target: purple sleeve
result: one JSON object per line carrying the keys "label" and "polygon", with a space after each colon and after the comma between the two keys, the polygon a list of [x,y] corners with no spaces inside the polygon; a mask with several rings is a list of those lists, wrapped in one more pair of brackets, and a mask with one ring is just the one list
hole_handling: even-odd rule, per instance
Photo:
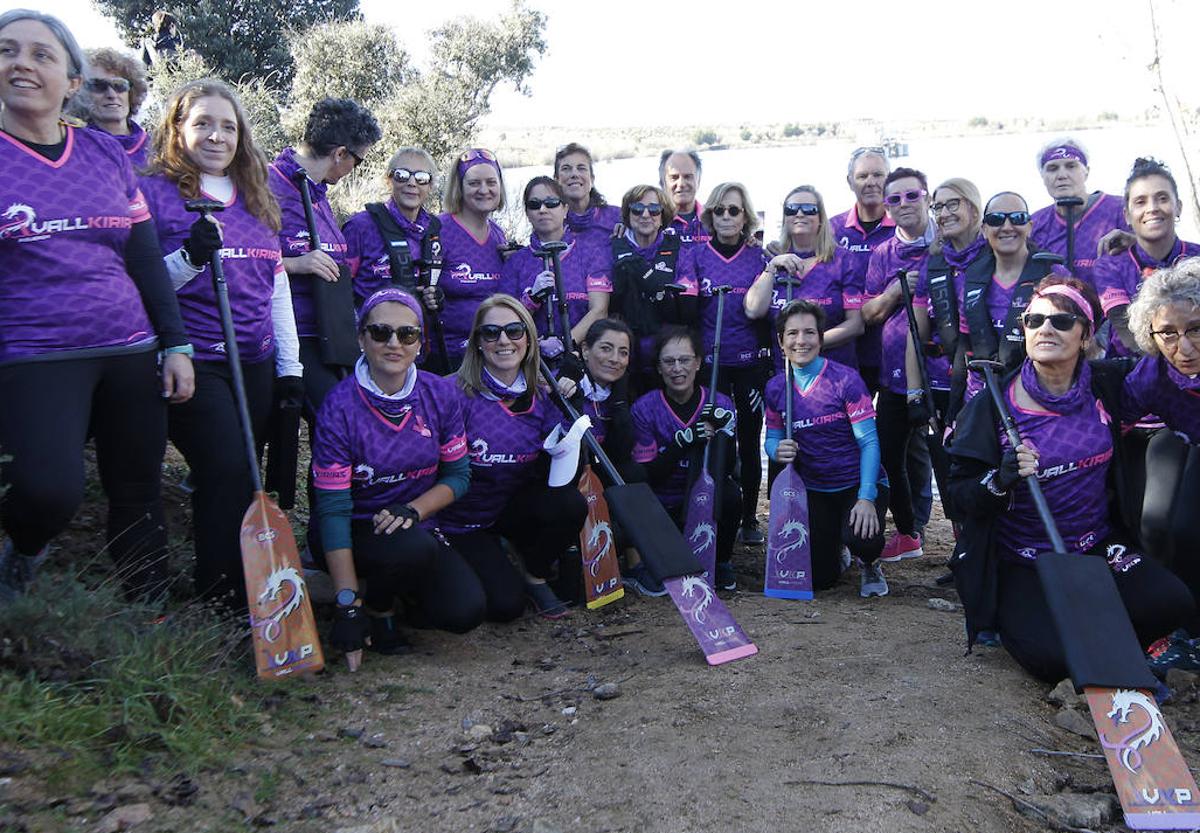
{"label": "purple sleeve", "polygon": [[335,389],[325,400],[320,410],[312,453],[312,471],[315,488],[331,491],[350,491],[353,467],[347,422],[347,414],[344,406],[345,400]]}

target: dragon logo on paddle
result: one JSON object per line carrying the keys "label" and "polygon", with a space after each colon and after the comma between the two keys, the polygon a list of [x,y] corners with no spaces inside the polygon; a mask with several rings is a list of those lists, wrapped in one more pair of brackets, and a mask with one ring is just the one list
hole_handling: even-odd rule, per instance
{"label": "dragon logo on paddle", "polygon": [[[593,526],[587,542],[588,553],[595,553],[584,562],[592,577],[598,577],[600,563],[612,547],[612,532],[608,522],[600,521]],[[599,546],[602,540],[604,545]]]}
{"label": "dragon logo on paddle", "polygon": [[703,551],[715,541],[716,535],[710,523],[705,522],[697,525],[689,537],[689,539],[693,544],[693,552],[699,557]]}
{"label": "dragon logo on paddle", "polygon": [[795,540],[778,547],[776,551],[776,560],[780,563],[784,563],[788,554],[793,550],[804,546],[808,539],[808,530],[804,524],[796,520],[789,520],[780,528],[776,542],[795,536]]}
{"label": "dragon logo on paddle", "polygon": [[1114,728],[1130,723],[1131,714],[1135,708],[1145,712],[1145,724],[1119,741],[1110,741],[1103,732],[1099,737],[1102,747],[1118,752],[1122,765],[1131,773],[1136,774],[1143,764],[1142,748],[1147,748],[1162,736],[1165,729],[1162,717],[1153,699],[1137,690],[1119,689],[1112,695],[1112,709],[1107,713],[1107,717],[1112,720]]}
{"label": "dragon logo on paddle", "polygon": [[263,592],[258,596],[257,601],[260,605],[279,601],[286,587],[291,587],[291,593],[267,615],[255,622],[255,627],[262,627],[262,637],[268,642],[274,642],[282,633],[282,621],[290,614],[299,609],[305,597],[305,583],[299,572],[294,567],[282,567],[273,571],[267,578]]}
{"label": "dragon logo on paddle", "polygon": [[691,616],[699,624],[704,624],[706,610],[712,603],[714,599],[714,594],[708,583],[703,577],[696,575],[682,577],[681,583],[682,598],[695,601],[683,614]]}

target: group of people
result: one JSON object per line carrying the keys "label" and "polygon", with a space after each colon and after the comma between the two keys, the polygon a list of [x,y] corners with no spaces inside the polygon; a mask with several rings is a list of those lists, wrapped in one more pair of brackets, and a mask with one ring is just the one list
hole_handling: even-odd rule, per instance
{"label": "group of people", "polygon": [[[261,446],[274,407],[300,402],[311,436],[309,559],[331,575],[337,594],[330,644],[342,650],[406,651],[403,623],[458,632],[519,616],[528,604],[546,618],[563,617],[580,594],[579,535],[589,509],[579,490],[582,433],[590,430],[625,481],[646,481],[681,528],[692,484],[705,469],[717,483],[716,587],[734,590],[733,544],[763,545],[757,510],[763,478],[792,465],[807,487],[814,590],[827,590],[856,561],[864,598],[889,593],[880,563],[922,556],[935,479],[958,541],[952,561],[972,638],[995,633],[1021,665],[1049,680],[1066,669],[1032,565],[1049,546],[1023,478],[1037,477],[1070,550],[1107,557],[1138,635],[1147,647],[1172,633],[1168,655],[1188,657],[1200,575],[1180,508],[1196,501],[1200,418],[1200,259],[1174,232],[1182,206],[1172,173],[1151,158],[1136,161],[1122,197],[1087,191],[1087,151],[1073,138],[1049,143],[1037,158],[1052,204],[1032,214],[1023,195],[1004,191],[985,201],[971,181],[955,176],[932,188],[921,170],[891,167],[883,148],[856,148],[846,168],[854,205],[835,217],[812,185],[787,190],[779,238],[764,243],[749,191],[737,182],[720,183],[698,201],[703,159],[693,150],[662,152],[657,183],[634,186],[613,206],[596,189],[591,153],[576,143],[558,149],[551,173],[529,180],[521,196],[532,233],[527,245],[512,244],[492,217],[506,202],[503,166],[487,148],[457,153],[442,174],[423,148],[380,149],[377,120],[357,102],[327,98],[313,106],[300,141],[268,161],[234,91],[216,79],[191,82],[174,91],[150,135],[133,118],[148,89],[139,63],[109,49],[85,56],[60,20],[19,9],[0,18],[0,451],[4,452],[0,602],[22,592],[83,499],[85,443],[92,438],[108,506],[108,547],[131,596],[155,596],[167,583],[160,471],[168,437],[191,468],[196,592],[236,608],[244,606],[238,530],[252,487],[211,269],[218,259],[226,276],[251,427]],[[385,149],[389,198],[338,222],[326,190]],[[1011,446],[973,363],[992,361],[1023,441]],[[652,597],[666,592],[632,547],[625,547],[625,584]],[[87,119],[83,128],[64,115],[66,105]],[[429,210],[440,180],[442,214]],[[357,337],[351,356],[333,345]],[[195,199],[222,210],[197,214]]]}

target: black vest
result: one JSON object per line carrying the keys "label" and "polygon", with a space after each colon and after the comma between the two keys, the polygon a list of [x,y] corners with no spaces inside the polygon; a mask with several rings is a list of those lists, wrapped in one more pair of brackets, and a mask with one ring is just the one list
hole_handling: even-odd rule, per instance
{"label": "black vest", "polygon": [[392,286],[403,288],[411,292],[416,287],[429,285],[430,268],[440,268],[441,255],[440,232],[440,220],[432,215],[422,237],[420,251],[417,258],[413,257],[406,234],[383,203],[368,203],[365,208],[378,229],[387,249],[389,260]]}
{"label": "black vest", "polygon": [[987,359],[1000,362],[1009,370],[1016,368],[1025,358],[1024,335],[1020,317],[1028,305],[1037,284],[1051,272],[1052,263],[1034,259],[1035,248],[1029,246],[1029,255],[1014,290],[1002,333],[998,334],[992,324],[987,303],[987,291],[993,280],[996,262],[991,249],[986,249],[964,271],[964,288],[963,311],[969,332],[966,336],[966,350],[970,359]]}

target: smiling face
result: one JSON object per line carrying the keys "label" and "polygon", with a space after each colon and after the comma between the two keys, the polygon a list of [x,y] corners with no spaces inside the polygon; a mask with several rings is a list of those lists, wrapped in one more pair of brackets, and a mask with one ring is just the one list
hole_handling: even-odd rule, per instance
{"label": "smiling face", "polygon": [[424,185],[418,185],[412,175],[403,183],[399,183],[393,177],[390,181],[392,199],[401,210],[414,216],[426,202],[432,190],[436,175],[420,154],[405,154],[400,156],[393,169],[405,169],[411,173],[424,172],[430,176],[430,181]]}
{"label": "smiling face", "polygon": [[[794,248],[807,249],[815,238],[820,228],[821,219],[819,213],[810,215],[801,210],[790,217],[784,217]],[[803,190],[798,190],[789,194],[784,201],[785,206],[790,203],[804,205],[819,205],[819,200],[816,194],[811,191]]]}
{"label": "smiling face", "polygon": [[[124,92],[119,92],[112,87],[113,82],[128,85],[128,80],[96,67],[87,85],[87,90],[90,101],[90,109],[95,122],[110,133],[127,131],[127,122],[130,112],[130,91],[127,85]],[[95,89],[102,85],[104,89]]]}
{"label": "smiling face", "polygon": [[819,356],[821,348],[821,334],[815,316],[809,313],[798,313],[789,317],[785,325],[785,329],[779,339],[781,348],[791,364],[797,367],[805,367]]}
{"label": "smiling face", "polygon": [[691,341],[685,338],[676,338],[667,342],[661,350],[658,361],[659,372],[664,384],[664,390],[675,399],[683,401],[692,395],[700,361]]}
{"label": "smiling face", "polygon": [[[397,390],[403,383],[420,350],[420,340],[410,345],[403,344],[394,333],[386,343],[378,343],[365,332],[360,332],[358,340],[365,357],[372,376],[385,391],[390,386]],[[410,308],[399,302],[384,302],[371,309],[365,324],[386,324],[393,328],[406,327],[419,327],[418,317]]]}
{"label": "smiling face", "polygon": [[591,164],[587,156],[581,153],[572,153],[563,157],[559,162],[555,172],[555,177],[564,190],[568,200],[575,204],[586,204],[590,196],[590,192],[593,185],[593,179],[591,171]]}
{"label": "smiling face", "polygon": [[544,184],[538,184],[529,190],[528,197],[532,200],[537,200],[541,202],[541,207],[535,210],[531,210],[526,206],[526,216],[534,230],[542,240],[556,239],[561,237],[565,222],[567,211],[567,204],[560,202],[558,206],[552,208],[544,204],[544,200],[549,199],[559,200],[558,195],[548,186]]}
{"label": "smiling face", "polygon": [[[1086,345],[1084,333],[1085,324],[1082,319],[1076,320],[1070,330],[1064,331],[1055,329],[1048,317],[1041,326],[1036,329],[1026,328],[1024,334],[1027,355],[1037,364],[1051,364],[1074,363],[1080,358]],[[1050,316],[1061,312],[1047,297],[1034,297],[1025,312]]]}
{"label": "smiling face", "polygon": [[1068,158],[1066,159],[1051,159],[1044,164],[1041,171],[1044,184],[1051,199],[1070,197],[1087,198],[1086,182],[1089,168],[1076,159]]}
{"label": "smiling face", "polygon": [[180,136],[189,159],[204,173],[216,176],[223,176],[233,160],[237,150],[239,136],[236,112],[231,102],[220,96],[205,96],[195,100],[183,117],[180,126]]}
{"label": "smiling face", "polygon": [[909,194],[916,193],[925,189],[922,183],[916,177],[902,177],[889,183],[885,189],[885,198],[894,195],[901,195],[902,199],[899,205],[887,205],[886,210],[893,221],[911,237],[918,237],[924,233],[928,222],[929,198],[927,194],[919,196],[911,201],[904,197]]}
{"label": "smiling face", "polygon": [[663,186],[675,204],[678,213],[689,213],[695,210],[696,195],[699,184],[699,173],[691,157],[684,153],[675,153],[668,158],[663,169]]}
{"label": "smiling face", "polygon": [[883,187],[888,171],[885,161],[875,153],[864,154],[857,159],[848,178],[849,184],[855,195],[857,203],[864,208],[874,210],[879,208],[883,201]]}
{"label": "smiling face", "polygon": [[617,330],[607,330],[591,345],[584,345],[582,355],[588,371],[594,381],[607,385],[612,385],[624,376],[629,364],[630,356],[630,339],[624,332]]}
{"label": "smiling face", "polygon": [[[988,243],[997,256],[1014,255],[1025,249],[1032,226],[1030,222],[1015,227],[1010,220],[1005,220],[1004,224],[998,228],[984,224],[983,230]],[[1002,194],[991,201],[985,208],[985,213],[998,212],[1027,211],[1027,207],[1023,199],[1014,194]]]}
{"label": "smiling face", "polygon": [[500,178],[496,169],[490,164],[480,163],[469,167],[462,177],[463,205],[464,209],[485,217],[499,207],[501,194]]}
{"label": "smiling face", "polygon": [[[653,240],[662,228],[662,213],[652,214],[646,210],[640,215],[630,210],[630,225],[636,235],[644,240]],[[655,205],[661,205],[656,191],[648,190],[642,197],[634,201],[634,204],[641,203],[646,206]]]}
{"label": "smiling face", "polygon": [[[713,213],[712,221],[715,233],[720,242],[729,244],[734,243],[741,239],[747,219],[743,197],[737,188],[729,188],[722,197],[719,205],[708,207]],[[733,216],[729,211],[731,207],[737,209],[737,217]]]}
{"label": "smiling face", "polygon": [[[476,335],[476,342],[482,352],[484,366],[498,379],[508,382],[519,372],[529,348],[529,338],[527,334],[512,340],[502,329],[496,341],[488,341]],[[502,328],[513,323],[521,323],[520,317],[513,311],[503,306],[493,306],[484,315],[480,325],[496,325]]]}
{"label": "smiling face", "polygon": [[934,194],[932,205],[937,208],[935,212],[935,221],[942,236],[947,239],[958,240],[960,236],[969,233],[977,222],[974,206],[959,193],[949,188],[939,188]]}
{"label": "smiling face", "polygon": [[1165,338],[1161,335],[1153,336],[1162,355],[1179,371],[1188,376],[1194,376],[1200,372],[1200,343],[1191,340],[1185,333],[1189,330],[1200,328],[1200,307],[1179,303],[1163,305],[1155,313],[1152,320],[1151,331],[1157,333],[1173,333],[1178,335]]}
{"label": "smiling face", "polygon": [[1131,183],[1125,210],[1125,216],[1139,242],[1146,245],[1175,239],[1175,223],[1180,214],[1180,206],[1169,181],[1161,175],[1154,174],[1137,179]]}
{"label": "smiling face", "polygon": [[26,19],[12,22],[0,30],[0,100],[6,108],[27,117],[57,118],[65,99],[77,92],[81,82],[79,78],[69,78],[70,60],[65,49],[51,30],[39,21]]}

